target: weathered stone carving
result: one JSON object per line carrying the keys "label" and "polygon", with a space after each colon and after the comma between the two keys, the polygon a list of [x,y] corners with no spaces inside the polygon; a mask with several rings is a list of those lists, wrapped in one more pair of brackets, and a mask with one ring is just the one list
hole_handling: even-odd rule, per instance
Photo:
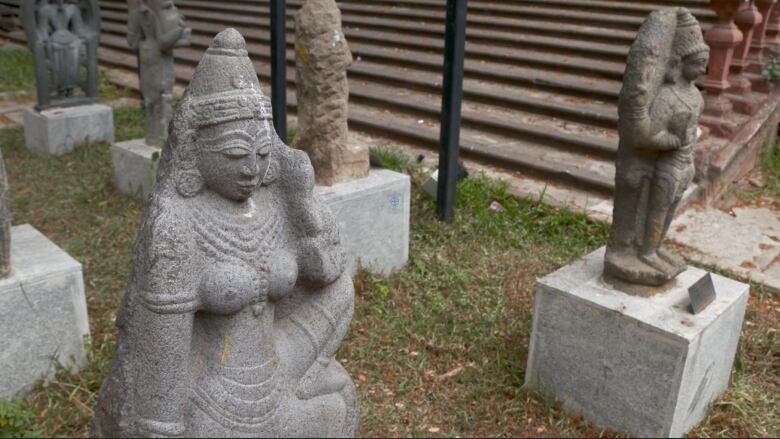
{"label": "weathered stone carving", "polygon": [[311,158],[318,184],[330,185],[347,180],[367,177],[369,168],[369,156],[367,147],[348,142],[348,93],[347,68],[352,64],[352,55],[342,30],[340,12],[334,0],[306,0],[296,18],[296,75],[298,130],[293,146],[307,152]]}
{"label": "weathered stone carving", "polygon": [[305,153],[286,147],[273,129],[270,103],[261,90],[241,34],[231,28],[217,35],[198,66],[174,118],[160,163],[158,181],[145,210],[135,248],[135,258],[129,286],[118,314],[119,337],[112,367],[103,385],[91,430],[95,436],[185,436],[198,437],[354,436],[358,418],[355,387],[347,372],[333,357],[351,321],[354,304],[352,280],[344,273],[345,257],[333,216],[315,195],[313,169]]}
{"label": "weathered stone carving", "polygon": [[11,229],[11,217],[10,194],[2,152],[0,150],[0,279],[7,277],[10,273],[11,268],[10,253]]}
{"label": "weathered stone carving", "polygon": [[70,106],[91,103],[97,101],[98,86],[97,51],[100,26],[99,10],[96,0],[78,0],[74,1],[58,0],[28,0],[21,2],[21,16],[28,43],[34,55],[39,110],[55,106]]}
{"label": "weathered stone carving", "polygon": [[173,48],[188,46],[192,29],[186,26],[183,16],[179,13],[172,0],[130,0],[127,41],[131,48],[138,51],[139,61],[139,82],[144,101],[145,113],[145,139],[147,144],[156,145],[165,137],[169,123],[172,117],[172,97],[175,80]]}
{"label": "weathered stone carving", "polygon": [[605,274],[633,284],[661,285],[674,278],[687,267],[685,261],[661,245],[682,195],[694,176],[693,151],[698,135],[698,122],[703,106],[702,97],[693,81],[706,72],[709,50],[703,39],[699,24],[687,9],[676,8],[654,11],[644,22],[630,50],[619,100],[619,131],[620,139],[616,163],[615,192],[613,219],[605,260]]}

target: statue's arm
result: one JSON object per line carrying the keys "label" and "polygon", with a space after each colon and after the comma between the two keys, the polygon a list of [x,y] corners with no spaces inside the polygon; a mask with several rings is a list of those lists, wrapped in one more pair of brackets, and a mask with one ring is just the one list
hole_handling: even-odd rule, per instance
{"label": "statue's arm", "polygon": [[312,287],[320,287],[335,282],[344,271],[346,266],[346,256],[340,241],[339,230],[333,215],[314,191],[315,180],[313,168],[307,155],[299,150],[291,150],[290,160],[283,166],[281,183],[287,193],[289,218],[294,222],[294,227],[298,236],[297,245],[297,259],[299,267],[299,278],[303,284]]}
{"label": "statue's arm", "polygon": [[191,389],[190,364],[190,352],[194,315],[198,307],[197,291],[193,286],[191,263],[191,248],[185,223],[176,219],[158,220],[151,233],[141,239],[149,238],[148,264],[138,283],[140,288],[138,306],[134,313],[136,327],[143,329],[136,332],[134,359],[137,363],[133,369],[137,371],[132,391],[136,394],[139,434],[162,437],[178,436],[184,433],[184,413]]}
{"label": "statue's arm", "polygon": [[144,329],[138,332],[138,339],[134,345],[138,376],[135,377],[134,388],[128,390],[136,393],[139,434],[148,437],[174,437],[183,435],[185,431],[184,414],[190,390],[190,341],[192,336],[193,312],[169,313],[160,310],[159,303],[148,303],[145,299],[136,311],[137,324]]}

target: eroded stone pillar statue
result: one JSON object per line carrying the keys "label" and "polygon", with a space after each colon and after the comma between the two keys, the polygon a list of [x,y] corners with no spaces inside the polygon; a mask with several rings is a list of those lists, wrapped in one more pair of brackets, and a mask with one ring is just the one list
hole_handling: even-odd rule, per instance
{"label": "eroded stone pillar statue", "polygon": [[355,387],[346,370],[333,358],[353,316],[354,296],[351,278],[344,273],[345,257],[333,216],[314,194],[314,171],[305,153],[287,147],[274,131],[269,100],[263,95],[243,38],[236,30],[228,29],[218,34],[200,62],[172,122],[172,128],[161,158],[157,184],[146,206],[136,243],[131,279],[117,318],[119,335],[112,367],[102,387],[91,429],[96,436],[280,437],[285,436],[355,436],[358,418]]}
{"label": "eroded stone pillar statue", "polygon": [[0,279],[7,277],[10,273],[11,269],[10,253],[11,231],[11,217],[10,194],[4,162],[1,150],[0,153]]}
{"label": "eroded stone pillar statue", "polygon": [[702,96],[694,84],[695,80],[706,72],[709,50],[703,39],[700,25],[686,8],[657,10],[645,20],[630,50],[619,100],[619,147],[617,152],[613,219],[605,259],[605,274],[633,284],[661,285],[673,279],[686,268],[685,261],[662,245],[675,211],[687,187],[694,177],[693,151],[698,137],[698,122],[703,106]]}
{"label": "eroded stone pillar statue", "polygon": [[293,146],[308,152],[315,170],[317,184],[332,185],[341,181],[367,177],[369,168],[369,157],[367,147],[348,142],[348,93],[347,68],[352,64],[352,55],[342,30],[341,15],[335,0],[306,0],[296,18],[296,72],[298,131]]}
{"label": "eroded stone pillar statue", "polygon": [[148,145],[157,145],[166,136],[168,125],[172,117],[172,97],[175,78],[173,48],[188,46],[192,29],[186,26],[183,16],[179,13],[172,0],[131,0],[129,4],[128,43],[131,48],[138,51],[139,61],[139,80],[145,108],[145,139]]}
{"label": "eroded stone pillar statue", "polygon": [[86,104],[97,101],[97,84],[98,78],[97,53],[100,25],[99,10],[96,0],[78,0],[74,1],[58,0],[28,0],[21,3],[22,19],[28,43],[34,55],[39,110],[55,106],[69,106]]}

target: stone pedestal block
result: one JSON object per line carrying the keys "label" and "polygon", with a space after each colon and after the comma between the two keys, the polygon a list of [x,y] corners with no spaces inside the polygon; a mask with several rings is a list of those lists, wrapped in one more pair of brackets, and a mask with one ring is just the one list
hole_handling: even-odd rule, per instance
{"label": "stone pedestal block", "polygon": [[67,153],[80,144],[88,142],[114,142],[114,126],[112,109],[105,105],[95,104],[63,108],[54,108],[38,112],[31,108],[25,109],[24,121],[26,144],[27,148],[36,153],[43,155],[59,155]]}
{"label": "stone pedestal block", "polygon": [[74,371],[81,367],[85,359],[84,341],[89,335],[87,311],[81,265],[30,225],[12,227],[11,254],[12,271],[9,277],[0,280],[0,380],[0,398],[10,398],[22,391],[26,390],[39,379],[49,377],[56,371],[55,361]]}
{"label": "stone pedestal block", "polygon": [[125,194],[145,198],[152,190],[156,181],[157,167],[161,152],[161,148],[147,144],[143,138],[112,144],[111,151],[114,172],[114,182],[118,191]]}
{"label": "stone pedestal block", "polygon": [[316,191],[334,213],[340,228],[341,238],[347,252],[348,260],[348,271],[353,274],[362,266],[373,272],[387,274],[402,267],[408,259],[409,236],[410,198],[411,183],[407,175],[387,170],[372,169],[367,178],[343,182],[329,187],[317,186]]}
{"label": "stone pedestal block", "polygon": [[706,416],[710,404],[727,388],[749,294],[749,286],[714,274],[713,281],[717,296],[714,302],[696,316],[691,313],[688,289],[707,272],[690,267],[674,281],[651,297],[628,295],[618,290],[602,277],[604,254],[603,248],[539,280],[536,292],[533,329],[525,380],[527,386],[562,402],[566,410],[585,417],[597,426],[636,436],[675,437],[685,434]]}

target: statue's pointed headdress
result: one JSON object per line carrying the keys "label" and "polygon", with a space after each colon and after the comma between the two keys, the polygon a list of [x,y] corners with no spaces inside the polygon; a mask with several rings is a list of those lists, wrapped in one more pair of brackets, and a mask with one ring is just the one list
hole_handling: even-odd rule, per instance
{"label": "statue's pointed headdress", "polygon": [[709,52],[709,46],[705,43],[700,25],[697,20],[688,9],[682,8],[677,9],[677,27],[673,44],[673,49],[676,55],[682,58],[698,53]]}
{"label": "statue's pointed headdress", "polygon": [[189,86],[186,100],[187,110],[196,119],[190,123],[194,128],[249,118],[270,119],[272,114],[270,103],[261,90],[254,67],[248,56],[245,41],[241,34],[231,27],[219,33],[214,39],[198,65]]}

